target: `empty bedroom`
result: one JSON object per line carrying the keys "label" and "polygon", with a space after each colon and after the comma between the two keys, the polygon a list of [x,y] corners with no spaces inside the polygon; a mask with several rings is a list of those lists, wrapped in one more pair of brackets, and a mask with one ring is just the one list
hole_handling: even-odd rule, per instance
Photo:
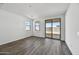
{"label": "empty bedroom", "polygon": [[77,46],[79,43],[79,32],[78,32],[79,30],[78,25],[79,25],[78,21],[79,23],[79,15],[78,17],[79,13],[79,4],[77,3],[0,3],[0,55],[78,55],[79,53],[79,47]]}

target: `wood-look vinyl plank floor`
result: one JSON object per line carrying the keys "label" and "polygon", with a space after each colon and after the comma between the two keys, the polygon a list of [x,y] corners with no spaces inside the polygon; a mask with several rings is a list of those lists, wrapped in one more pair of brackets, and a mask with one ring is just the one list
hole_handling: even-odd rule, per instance
{"label": "wood-look vinyl plank floor", "polygon": [[59,40],[50,39],[46,38],[34,37],[30,37],[28,38],[27,38],[15,41],[7,44],[1,45],[0,46],[0,55],[4,55],[2,54],[7,55],[71,55],[71,53],[65,43],[66,42],[63,42]]}

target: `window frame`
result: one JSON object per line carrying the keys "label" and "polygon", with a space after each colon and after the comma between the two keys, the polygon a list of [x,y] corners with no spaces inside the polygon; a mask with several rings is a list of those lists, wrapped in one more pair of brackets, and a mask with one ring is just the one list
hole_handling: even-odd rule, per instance
{"label": "window frame", "polygon": [[[36,21],[35,24],[35,31],[40,31],[40,22],[38,21]],[[39,27],[39,30],[36,29],[36,27]],[[36,24],[37,22],[38,24],[37,26]]]}
{"label": "window frame", "polygon": [[[31,31],[31,21],[26,21],[25,24],[26,27],[27,28],[28,25],[30,29],[29,30],[25,29],[27,30],[25,31]],[[29,22],[29,25],[26,24],[26,22]]]}

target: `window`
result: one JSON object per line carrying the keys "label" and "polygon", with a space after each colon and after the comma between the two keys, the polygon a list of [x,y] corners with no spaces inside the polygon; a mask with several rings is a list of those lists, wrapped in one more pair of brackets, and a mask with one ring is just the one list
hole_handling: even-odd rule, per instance
{"label": "window", "polygon": [[40,22],[35,22],[35,30],[38,31],[40,30]]}
{"label": "window", "polygon": [[31,30],[31,22],[30,21],[26,21],[25,23],[26,27],[26,30]]}

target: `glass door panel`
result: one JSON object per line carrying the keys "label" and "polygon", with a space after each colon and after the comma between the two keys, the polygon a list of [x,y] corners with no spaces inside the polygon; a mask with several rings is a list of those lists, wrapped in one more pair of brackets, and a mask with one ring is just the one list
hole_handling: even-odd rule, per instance
{"label": "glass door panel", "polygon": [[52,37],[58,39],[60,39],[60,27],[61,23],[60,25],[60,19],[53,19],[52,26],[53,24],[52,28],[53,32],[52,30]]}
{"label": "glass door panel", "polygon": [[46,21],[46,37],[52,38],[51,37],[51,32],[52,34],[51,30],[52,24],[51,26],[51,21],[47,20]]}

